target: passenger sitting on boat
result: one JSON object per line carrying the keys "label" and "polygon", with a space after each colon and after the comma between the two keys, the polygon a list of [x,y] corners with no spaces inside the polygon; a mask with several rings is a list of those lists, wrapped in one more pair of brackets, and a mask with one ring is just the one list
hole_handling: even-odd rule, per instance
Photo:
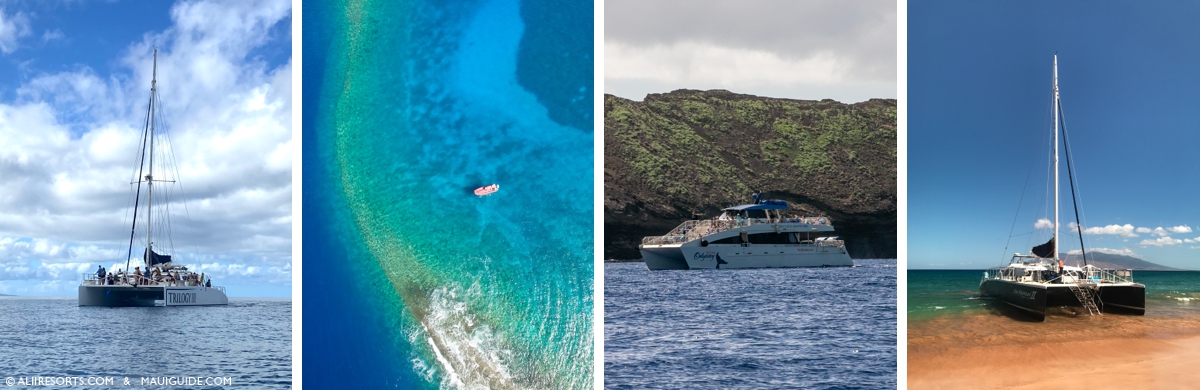
{"label": "passenger sitting on boat", "polygon": [[207,287],[211,288],[211,280],[206,280],[205,285],[205,287]]}

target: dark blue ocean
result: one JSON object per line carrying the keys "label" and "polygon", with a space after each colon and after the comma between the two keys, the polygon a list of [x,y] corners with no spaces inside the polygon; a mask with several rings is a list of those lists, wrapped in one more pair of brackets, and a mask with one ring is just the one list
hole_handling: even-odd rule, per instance
{"label": "dark blue ocean", "polygon": [[[177,388],[287,389],[292,387],[291,301],[286,299],[252,298],[231,298],[228,306],[137,308],[80,307],[75,298],[46,298],[0,297],[0,377],[112,377],[119,388],[126,377],[139,389],[141,378],[186,377],[229,378],[231,386],[181,386]],[[37,386],[37,388],[77,388],[81,386]]]}
{"label": "dark blue ocean", "polygon": [[896,387],[897,354],[896,260],[855,260],[855,268],[824,268],[728,270],[648,271],[643,263],[607,263],[604,270],[605,286],[605,389],[782,388],[884,389]]}
{"label": "dark blue ocean", "polygon": [[[304,385],[314,388],[587,388],[592,384],[592,100],[592,3],[588,1],[497,0],[444,2],[428,0],[373,2],[338,0],[304,3],[303,141]],[[502,191],[487,197],[475,197],[472,188],[498,182]]]}

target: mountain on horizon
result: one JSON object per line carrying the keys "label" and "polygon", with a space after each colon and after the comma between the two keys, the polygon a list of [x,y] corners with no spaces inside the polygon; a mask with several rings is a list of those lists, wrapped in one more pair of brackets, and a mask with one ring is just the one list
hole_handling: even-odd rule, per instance
{"label": "mountain on horizon", "polygon": [[[1144,260],[1136,257],[1110,253],[1098,252],[1087,252],[1087,258],[1090,264],[1100,268],[1113,269],[1150,270],[1172,271],[1180,269],[1165,266]],[[1060,258],[1062,258],[1067,265],[1081,265],[1082,256],[1078,253],[1071,253],[1067,254],[1060,254]]]}

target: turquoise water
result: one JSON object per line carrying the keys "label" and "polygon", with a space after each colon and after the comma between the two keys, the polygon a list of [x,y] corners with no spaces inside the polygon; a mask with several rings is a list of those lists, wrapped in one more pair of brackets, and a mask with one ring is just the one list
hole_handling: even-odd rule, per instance
{"label": "turquoise water", "polygon": [[1024,356],[1031,352],[1027,349],[1081,340],[1121,340],[1138,339],[1149,340],[1200,335],[1200,271],[1133,271],[1135,281],[1146,285],[1146,312],[1144,316],[1116,314],[1080,315],[1055,308],[1048,310],[1045,322],[1032,321],[1026,316],[998,301],[978,296],[978,284],[984,270],[908,270],[908,298],[907,345],[911,368],[914,361],[926,362],[951,350],[959,351],[974,348],[1002,348],[994,351],[1015,349],[1018,356]]}
{"label": "turquoise water", "polygon": [[[592,386],[592,225],[593,130],[561,125],[539,101],[554,98],[528,93],[528,83],[556,83],[554,77],[517,81],[517,67],[546,64],[518,64],[518,53],[529,49],[519,1],[501,0],[445,4],[434,1],[380,2],[354,1],[322,6],[328,33],[314,41],[326,53],[312,118],[306,97],[305,175],[306,217],[310,192],[320,194],[322,224],[318,243],[344,246],[310,255],[306,228],[305,261],[345,262],[321,276],[322,313],[304,313],[309,334],[366,330],[362,337],[396,349],[369,348],[370,356],[407,366],[389,373],[406,379],[378,379],[384,385],[454,388],[583,388]],[[342,358],[353,352],[337,343],[322,343],[320,355],[304,359],[315,367],[343,366]],[[343,287],[365,292],[374,306],[346,302],[324,289]],[[474,187],[498,183],[501,191],[485,198],[472,195]],[[553,5],[566,12],[591,11],[591,4]],[[562,47],[561,53],[592,53],[590,38],[586,47]],[[310,163],[321,168],[320,176],[309,178]],[[579,90],[573,81],[561,89]],[[361,316],[361,310],[387,311]],[[306,15],[306,59],[309,34]],[[309,326],[309,316],[322,319]],[[348,322],[365,318],[361,325]]]}
{"label": "turquoise water", "polygon": [[[907,310],[909,322],[922,321],[945,317],[980,315],[995,309],[996,303],[979,295],[978,286],[984,270],[908,270],[908,305]],[[1200,271],[1134,271],[1133,277],[1136,282],[1146,285],[1147,315],[1175,317],[1186,316],[1200,316]]]}

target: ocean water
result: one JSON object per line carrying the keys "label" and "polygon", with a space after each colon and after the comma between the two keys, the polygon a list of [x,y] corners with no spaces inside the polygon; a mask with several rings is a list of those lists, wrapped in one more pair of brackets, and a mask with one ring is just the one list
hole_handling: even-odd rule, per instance
{"label": "ocean water", "polygon": [[993,346],[1042,343],[1078,339],[1108,339],[1168,337],[1200,334],[1200,271],[1133,271],[1134,281],[1146,285],[1146,314],[1142,316],[1110,314],[1096,316],[1078,315],[1062,310],[1049,310],[1045,322],[1035,322],[999,301],[979,296],[978,287],[984,270],[908,270],[908,343],[910,356],[961,346]]}
{"label": "ocean water", "polygon": [[823,268],[724,270],[648,271],[643,263],[606,263],[605,268],[605,387],[611,389],[692,388],[802,388],[875,389],[896,387],[896,260],[855,260],[855,268]]}
{"label": "ocean water", "polygon": [[[521,67],[555,65],[546,53],[566,57],[592,54],[591,39],[573,40],[582,46],[530,47],[564,40],[526,40],[525,30],[591,35],[591,26],[541,26],[542,20],[521,18],[530,4],[512,0],[457,2],[421,1],[382,2],[350,1],[305,5],[304,189],[305,331],[318,339],[305,338],[305,385],[343,387],[352,373],[355,386],[417,388],[584,388],[592,385],[592,160],[593,132],[557,118],[583,115],[570,104],[542,104],[550,100],[591,98],[591,66],[566,71],[588,73],[587,84],[563,77],[517,77]],[[568,13],[591,15],[591,2],[540,5]],[[490,183],[500,184],[499,193],[477,198],[471,190]]]}
{"label": "ocean water", "polygon": [[[978,287],[984,270],[908,270],[908,318],[910,323],[946,317],[1001,314],[1005,304],[980,296]],[[1147,316],[1179,317],[1200,316],[1200,271],[1134,271],[1134,281],[1146,285]]]}
{"label": "ocean water", "polygon": [[128,377],[139,388],[141,378],[170,377],[230,377],[232,385],[206,388],[291,389],[291,300],[232,298],[227,306],[195,307],[133,308],[79,307],[76,298],[0,297],[0,372],[2,377],[30,377],[34,376],[111,377],[117,383]]}

